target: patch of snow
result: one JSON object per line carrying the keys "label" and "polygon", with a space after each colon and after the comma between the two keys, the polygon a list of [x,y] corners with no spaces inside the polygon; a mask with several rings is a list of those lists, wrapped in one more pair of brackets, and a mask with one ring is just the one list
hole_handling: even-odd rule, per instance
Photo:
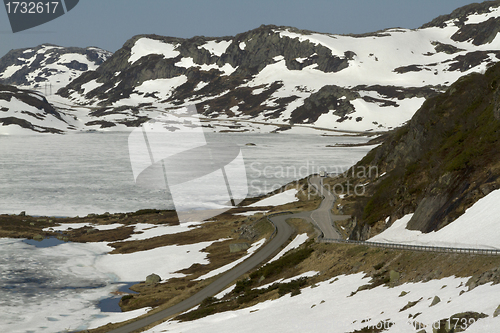
{"label": "patch of snow", "polygon": [[204,265],[209,263],[206,252],[201,252],[206,248],[212,244],[224,240],[218,240],[186,245],[174,245],[166,246],[145,251],[136,252],[127,254],[110,254],[97,258],[95,265],[98,270],[104,272],[116,275],[119,281],[144,281],[147,275],[154,273],[159,275],[163,281],[167,280],[171,278],[185,277],[187,275],[180,273],[175,273],[180,270],[188,268],[195,263]]}
{"label": "patch of snow", "polygon": [[207,50],[213,54],[219,57],[226,52],[227,49],[232,42],[233,41],[227,41],[223,40],[223,41],[216,42],[218,41],[210,41],[198,47],[200,49],[202,48]]}
{"label": "patch of snow", "polygon": [[23,68],[25,66],[23,65],[12,65],[8,67],[7,67],[0,75],[1,78],[5,79],[9,78],[19,70]]}
{"label": "patch of snow", "polygon": [[269,287],[274,284],[281,283],[289,283],[295,280],[302,278],[307,278],[315,276],[319,274],[321,272],[315,271],[309,271],[290,278],[284,279],[279,279],[270,283],[254,288],[258,290],[265,289]]}
{"label": "patch of snow", "polygon": [[82,90],[83,88],[83,93],[84,95],[93,90],[103,85],[103,83],[97,83],[95,79],[81,85]]}
{"label": "patch of snow", "polygon": [[252,204],[247,207],[254,207],[275,206],[284,205],[290,203],[299,201],[299,200],[296,196],[299,190],[295,189],[292,189],[285,191],[259,201]]}
{"label": "patch of snow", "polygon": [[207,279],[225,272],[231,269],[236,266],[240,263],[244,261],[248,258],[254,253],[266,242],[265,238],[262,239],[252,244],[250,248],[247,250],[247,254],[239,259],[233,262],[212,271],[206,274],[195,279],[197,281]]}
{"label": "patch of snow", "polygon": [[252,95],[258,95],[262,93],[267,89],[265,88],[260,88],[252,90]]}
{"label": "patch of snow", "polygon": [[491,18],[495,18],[500,17],[500,7],[491,7],[489,13],[479,14],[473,14],[468,16],[466,22],[465,20],[465,24],[476,24],[484,22],[490,19]]}
{"label": "patch of snow", "polygon": [[236,286],[236,284],[233,285],[227,288],[218,294],[213,297],[219,299],[220,299],[234,290]]}
{"label": "patch of snow", "polygon": [[209,71],[213,69],[217,69],[221,71],[226,75],[231,75],[236,69],[229,64],[227,63],[223,65],[225,66],[219,67],[218,65],[214,64],[207,65],[207,64],[195,64],[193,58],[189,58],[185,57],[179,61],[174,65],[178,67],[188,68],[197,67],[204,71]]}
{"label": "patch of snow", "polygon": [[247,216],[252,216],[256,214],[263,213],[261,214],[265,214],[269,211],[249,211],[247,212],[239,213],[235,213],[232,215]]}
{"label": "patch of snow", "polygon": [[239,47],[241,50],[245,50],[246,46],[246,43],[245,42],[241,42],[239,43]]}
{"label": "patch of snow", "polygon": [[128,62],[132,64],[141,58],[150,54],[159,54],[164,56],[165,59],[174,58],[181,54],[180,52],[175,50],[177,46],[172,44],[166,43],[161,41],[143,37],[136,41],[134,45],[131,50],[131,55]]}
{"label": "patch of snow", "polygon": [[200,90],[209,84],[211,83],[209,82],[200,81],[195,87],[193,90],[195,91],[199,91]]}
{"label": "patch of snow", "polygon": [[419,231],[415,231],[406,229],[407,225],[414,214],[409,214],[394,222],[392,226],[380,234],[373,237],[368,241],[388,243],[399,243],[417,245],[463,248],[494,249],[500,249],[500,240],[498,236],[499,229],[498,218],[500,214],[500,207],[498,203],[500,200],[500,190],[496,190],[486,196],[478,201],[462,215],[450,224],[437,231],[425,234]]}
{"label": "patch of snow", "polygon": [[188,222],[178,225],[174,226],[162,225],[155,225],[140,223],[134,225],[135,229],[134,230],[135,233],[125,240],[128,241],[143,240],[165,235],[170,234],[175,234],[184,232],[192,230],[201,225],[203,223],[197,222]]}
{"label": "patch of snow", "polygon": [[304,234],[297,235],[292,242],[291,242],[283,249],[273,258],[269,261],[269,263],[277,260],[283,256],[289,251],[297,248],[308,240],[308,236],[305,232]]}
{"label": "patch of snow", "polygon": [[102,231],[103,230],[110,230],[118,228],[123,226],[125,225],[117,223],[108,225],[102,225],[87,223],[63,223],[58,226],[44,228],[43,231],[50,231],[48,230],[57,231],[67,231],[71,229],[74,230],[79,229],[85,227],[91,227],[98,230]]}

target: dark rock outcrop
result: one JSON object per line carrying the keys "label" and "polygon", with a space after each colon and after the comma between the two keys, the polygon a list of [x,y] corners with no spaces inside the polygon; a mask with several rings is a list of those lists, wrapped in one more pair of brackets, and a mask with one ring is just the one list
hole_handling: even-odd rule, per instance
{"label": "dark rock outcrop", "polygon": [[472,74],[460,79],[449,88],[447,92],[428,99],[408,124],[393,132],[381,146],[374,149],[353,168],[376,166],[380,172],[388,172],[383,179],[376,181],[372,179],[367,191],[367,196],[358,200],[358,209],[355,215],[358,224],[351,235],[351,239],[364,239],[371,234],[370,227],[389,218],[393,221],[409,213],[415,213],[408,225],[409,229],[431,232],[439,229],[454,221],[478,200],[500,186],[500,148],[497,144],[500,140],[500,122],[497,115],[500,105],[498,97],[500,93],[500,65],[494,65],[484,75]]}

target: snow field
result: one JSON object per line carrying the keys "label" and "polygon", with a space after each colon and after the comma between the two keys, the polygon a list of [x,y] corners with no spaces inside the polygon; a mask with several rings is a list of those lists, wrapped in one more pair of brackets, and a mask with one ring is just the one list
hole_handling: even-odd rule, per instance
{"label": "snow field", "polygon": [[500,240],[497,235],[499,230],[498,217],[500,214],[500,207],[498,203],[500,199],[500,190],[495,190],[483,198],[478,201],[462,215],[450,224],[435,232],[424,234],[419,231],[405,229],[413,214],[407,215],[396,221],[387,230],[373,237],[368,241],[387,243],[398,243],[416,245],[462,248],[491,249],[500,249]]}
{"label": "snow field", "polygon": [[[452,277],[439,280],[432,280],[426,283],[409,283],[392,288],[380,286],[370,290],[364,290],[350,296],[355,291],[370,280],[361,274],[343,275],[318,284],[313,288],[309,287],[301,290],[301,294],[293,297],[286,295],[278,299],[267,301],[245,309],[215,314],[204,318],[189,322],[168,321],[147,331],[148,333],[171,332],[215,332],[226,333],[233,332],[236,326],[240,332],[325,332],[344,333],[376,325],[383,321],[391,322],[394,326],[383,332],[396,333],[412,333],[416,331],[408,316],[422,312],[415,320],[428,326],[425,332],[431,332],[434,323],[458,313],[469,311],[481,312],[491,316],[470,326],[468,331],[475,332],[494,331],[500,322],[500,318],[491,318],[499,303],[495,295],[500,291],[500,285],[483,285],[461,295],[461,291],[468,289],[464,286],[468,279]],[[415,306],[400,312],[408,303],[420,300]],[[430,304],[436,295],[442,301],[431,308]],[[403,291],[409,294],[399,297]]]}

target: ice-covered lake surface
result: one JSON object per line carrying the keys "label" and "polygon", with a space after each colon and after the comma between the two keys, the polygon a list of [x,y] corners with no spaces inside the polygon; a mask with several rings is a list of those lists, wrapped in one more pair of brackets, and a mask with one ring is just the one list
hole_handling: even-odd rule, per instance
{"label": "ice-covered lake surface", "polygon": [[[143,281],[148,273],[158,273],[164,279],[178,275],[177,271],[196,263],[207,264],[206,252],[202,252],[211,242],[182,246],[169,246],[128,255],[109,255],[111,248],[105,243],[80,244],[76,243],[52,244],[40,247],[18,240],[0,238],[0,331],[15,332],[56,332],[86,329],[128,319],[145,313],[148,308],[119,314],[115,306],[104,301],[121,286],[119,282]],[[110,212],[128,212],[146,208],[172,209],[172,204],[166,191],[150,190],[135,186],[128,151],[128,133],[84,133],[71,135],[11,136],[0,136],[0,213],[16,214],[25,210],[29,215],[71,216]],[[369,140],[361,137],[326,137],[307,135],[268,134],[214,134],[213,140],[237,143],[241,148],[246,166],[250,197],[263,194],[287,183],[317,172],[321,168],[331,172],[344,171],[364,156],[373,147],[329,148],[325,146],[337,143],[357,144]],[[168,231],[158,228],[147,232],[151,237]],[[189,226],[186,224],[172,228],[172,233],[181,232]],[[107,307],[109,312],[103,312],[99,305]],[[158,263],[158,257],[169,259]],[[140,230],[144,226],[138,225],[135,229]],[[140,269],[132,270],[139,263]]]}
{"label": "ice-covered lake surface", "polygon": [[[0,136],[0,213],[17,214],[24,210],[31,215],[64,216],[83,216],[90,213],[119,212],[128,212],[146,208],[165,209],[173,209],[173,203],[167,191],[146,189],[135,185],[128,149],[128,132],[86,133],[62,135]],[[364,156],[372,147],[329,148],[325,146],[340,143],[356,144],[368,141],[367,137],[328,137],[315,135],[281,134],[256,134],[227,133],[223,134],[207,134],[215,141],[236,143],[241,147],[246,167],[249,197],[267,193],[287,183],[324,169],[331,172],[344,171]],[[246,146],[251,142],[256,146]]]}

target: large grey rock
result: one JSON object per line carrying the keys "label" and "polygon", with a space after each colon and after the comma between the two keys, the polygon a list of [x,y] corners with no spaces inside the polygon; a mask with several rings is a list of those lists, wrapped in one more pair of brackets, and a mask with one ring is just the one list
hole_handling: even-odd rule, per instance
{"label": "large grey rock", "polygon": [[147,276],[145,283],[148,285],[153,285],[157,284],[161,281],[161,277],[159,275],[155,274],[150,274],[152,275]]}
{"label": "large grey rock", "polygon": [[229,247],[231,253],[235,253],[247,250],[251,246],[247,243],[240,243],[236,244],[230,244]]}
{"label": "large grey rock", "polygon": [[397,272],[393,270],[391,270],[389,274],[390,276],[390,282],[391,284],[395,284],[398,281],[400,277],[400,273]]}

